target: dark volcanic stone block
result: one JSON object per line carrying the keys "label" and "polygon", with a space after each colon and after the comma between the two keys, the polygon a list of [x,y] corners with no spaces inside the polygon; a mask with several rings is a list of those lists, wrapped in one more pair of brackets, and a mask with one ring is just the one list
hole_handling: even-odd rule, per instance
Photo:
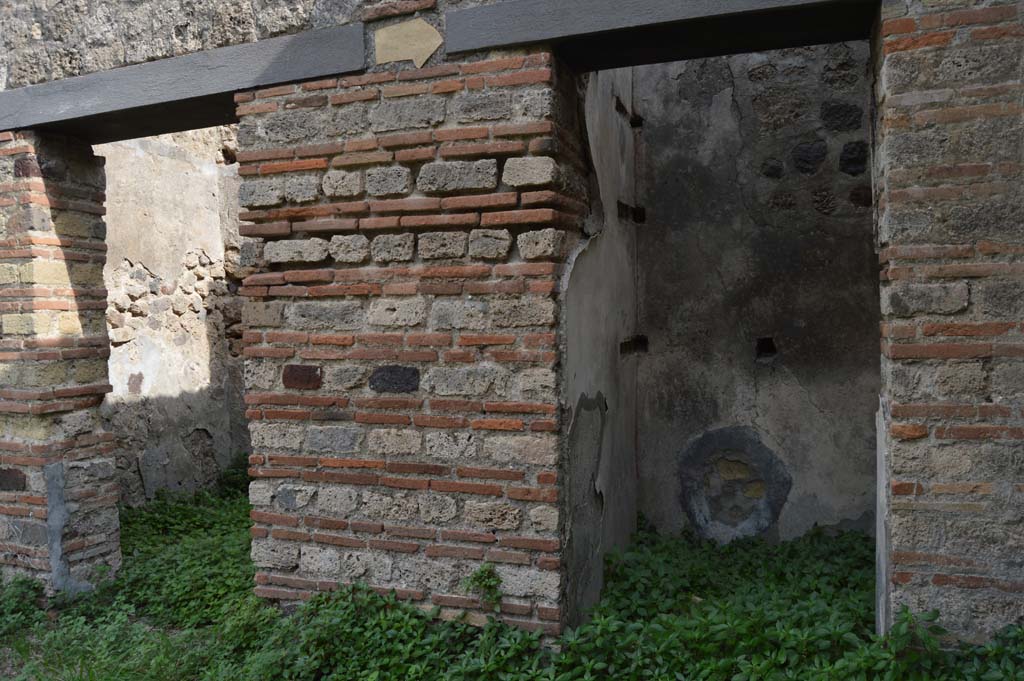
{"label": "dark volcanic stone block", "polygon": [[374,391],[384,393],[405,393],[414,392],[419,389],[420,373],[418,368],[398,365],[386,365],[377,368],[370,376],[369,385]]}

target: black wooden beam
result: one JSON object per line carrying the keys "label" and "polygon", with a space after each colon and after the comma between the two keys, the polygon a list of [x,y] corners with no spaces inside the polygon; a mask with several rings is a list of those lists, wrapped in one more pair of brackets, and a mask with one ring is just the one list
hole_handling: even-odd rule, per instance
{"label": "black wooden beam", "polygon": [[364,27],[357,23],[216,49],[0,92],[0,131],[31,128],[75,135],[93,144],[236,122],[233,92],[363,70],[365,66]]}
{"label": "black wooden beam", "polygon": [[880,0],[509,0],[492,5],[449,12],[446,16],[448,52],[499,48],[535,43],[552,44],[566,61],[579,70],[592,70],[869,38]]}

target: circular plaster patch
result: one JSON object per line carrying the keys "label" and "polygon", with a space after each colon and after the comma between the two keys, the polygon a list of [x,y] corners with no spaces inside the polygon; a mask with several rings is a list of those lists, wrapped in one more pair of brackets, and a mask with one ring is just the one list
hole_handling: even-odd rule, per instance
{"label": "circular plaster patch", "polygon": [[682,485],[682,504],[693,526],[701,537],[724,543],[740,538],[761,535],[775,524],[787,499],[792,483],[790,475],[777,455],[762,443],[753,429],[745,427],[728,427],[707,432],[690,445],[682,454],[679,469]]}

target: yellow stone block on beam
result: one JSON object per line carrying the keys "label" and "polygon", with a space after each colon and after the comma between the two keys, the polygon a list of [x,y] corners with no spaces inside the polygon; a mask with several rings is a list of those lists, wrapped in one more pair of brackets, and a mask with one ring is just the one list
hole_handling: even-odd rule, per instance
{"label": "yellow stone block on beam", "polygon": [[385,27],[375,31],[375,51],[377,65],[411,59],[417,67],[422,67],[443,43],[443,37],[435,28],[421,18]]}

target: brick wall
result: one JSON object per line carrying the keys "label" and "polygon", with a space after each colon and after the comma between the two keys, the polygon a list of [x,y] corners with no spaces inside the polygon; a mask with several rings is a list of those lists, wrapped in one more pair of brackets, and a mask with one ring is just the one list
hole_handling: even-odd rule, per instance
{"label": "brick wall", "polygon": [[244,280],[247,402],[253,443],[251,499],[258,594],[292,601],[343,582],[362,581],[454,616],[464,610],[481,620],[481,605],[459,582],[488,560],[503,577],[504,616],[531,629],[559,630],[561,589],[558,490],[560,412],[557,393],[560,352],[559,274],[583,210],[575,113],[575,80],[558,70],[549,53],[536,52],[398,69],[239,94],[238,101],[244,235],[264,237],[263,271]]}
{"label": "brick wall", "polygon": [[41,574],[51,588],[77,590],[94,578],[96,564],[117,565],[120,558],[112,437],[101,430],[96,408],[109,390],[105,361],[109,353],[103,315],[106,306],[102,275],[105,249],[103,217],[103,167],[89,147],[67,140],[24,134],[0,133],[0,406],[0,576],[26,572]]}
{"label": "brick wall", "polygon": [[1024,156],[1022,106],[1022,29],[1017,2],[954,2],[884,3],[880,35],[876,41],[878,67],[876,165],[875,178],[882,266],[883,408],[887,519],[888,562],[881,577],[888,582],[883,598],[894,608],[906,604],[916,611],[940,608],[948,629],[975,638],[1024,616],[1024,571],[1021,564],[1024,518],[1024,271],[1021,175]]}
{"label": "brick wall", "polygon": [[[445,58],[441,51],[420,70],[401,64],[374,67],[370,73],[239,94],[238,103],[244,233],[264,240],[261,270],[245,281],[247,413],[253,438],[251,501],[258,594],[290,602],[355,579],[478,622],[484,609],[459,583],[487,559],[503,577],[505,617],[552,634],[561,627],[565,577],[561,551],[569,534],[564,512],[563,315],[560,285],[586,203],[575,80],[544,51]],[[882,268],[882,605],[941,609],[954,633],[977,638],[1021,617],[1024,607],[1021,555],[1024,419],[1024,249],[1021,245],[1022,47],[1019,3],[963,0],[885,0],[875,44],[877,72],[874,178]],[[95,407],[107,390],[101,164],[86,146],[66,140],[0,132],[0,571],[41,573],[56,588],[81,588],[98,564],[117,565],[119,554],[110,437],[100,429]],[[366,18],[371,37],[377,22],[435,6],[429,1],[376,5]],[[443,30],[438,13],[419,14]]]}

